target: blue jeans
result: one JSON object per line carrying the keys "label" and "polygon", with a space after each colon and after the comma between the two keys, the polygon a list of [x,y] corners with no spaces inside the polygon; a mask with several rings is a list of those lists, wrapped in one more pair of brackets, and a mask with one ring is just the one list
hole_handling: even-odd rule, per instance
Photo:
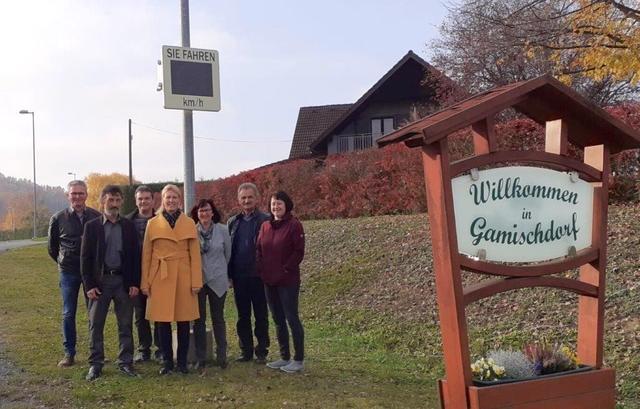
{"label": "blue jeans", "polygon": [[[63,344],[65,355],[75,356],[76,352],[76,342],[77,338],[76,323],[76,314],[78,302],[78,295],[82,281],[79,274],[69,273],[62,271],[60,275],[59,285],[61,292],[63,304],[62,317]],[[85,294],[85,303],[87,303],[87,299]]]}

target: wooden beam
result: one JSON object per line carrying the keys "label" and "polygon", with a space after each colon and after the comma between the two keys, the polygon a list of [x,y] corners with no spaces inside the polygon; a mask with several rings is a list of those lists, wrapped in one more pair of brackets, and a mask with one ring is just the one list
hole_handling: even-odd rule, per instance
{"label": "wooden beam", "polygon": [[518,97],[512,97],[505,95],[489,100],[485,103],[470,107],[443,118],[437,122],[429,125],[429,127],[422,130],[424,140],[424,144],[431,144],[441,139],[445,138],[450,134],[471,124],[475,123],[484,119],[488,116],[493,116],[508,108],[527,99],[526,93]]}
{"label": "wooden beam", "polygon": [[545,128],[545,152],[566,156],[568,151],[568,131],[567,122],[562,119],[556,119],[558,120],[547,121]]}
{"label": "wooden beam", "polygon": [[470,286],[464,289],[464,298],[465,306],[484,298],[500,293],[517,289],[536,287],[546,287],[557,288],[573,292],[588,297],[597,297],[599,288],[581,281],[565,278],[544,276],[546,277],[501,278],[489,280],[485,280],[479,283]]}
{"label": "wooden beam", "polygon": [[423,146],[422,152],[432,243],[434,269],[436,282],[436,293],[439,313],[447,387],[445,392],[449,395],[443,399],[447,404],[447,409],[468,409],[467,388],[471,385],[472,381],[463,294],[454,221],[453,208],[447,139],[445,138],[433,144]]}
{"label": "wooden beam", "polygon": [[577,268],[585,264],[598,259],[599,255],[599,248],[591,247],[580,251],[574,256],[558,260],[526,265],[511,265],[489,262],[478,260],[462,255],[460,258],[460,265],[465,270],[475,273],[499,276],[520,277],[532,277],[549,275],[563,272]]}
{"label": "wooden beam", "polygon": [[599,258],[580,267],[580,281],[598,287],[598,298],[579,296],[578,319],[578,329],[577,350],[579,362],[601,368],[603,361],[604,313],[606,272],[607,248],[608,181],[610,170],[608,145],[599,145],[584,148],[584,163],[602,171],[602,178],[600,182],[594,183],[594,194],[592,246],[600,248]]}
{"label": "wooden beam", "polygon": [[471,125],[475,156],[476,155],[481,155],[496,151],[497,147],[495,132],[494,116],[490,116]]}

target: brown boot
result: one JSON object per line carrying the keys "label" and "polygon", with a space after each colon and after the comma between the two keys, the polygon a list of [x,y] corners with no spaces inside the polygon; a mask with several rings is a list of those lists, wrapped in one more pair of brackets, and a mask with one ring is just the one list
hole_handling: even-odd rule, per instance
{"label": "brown boot", "polygon": [[73,365],[74,365],[74,357],[69,355],[65,355],[65,356],[57,365],[57,366],[62,368],[65,367],[69,367]]}

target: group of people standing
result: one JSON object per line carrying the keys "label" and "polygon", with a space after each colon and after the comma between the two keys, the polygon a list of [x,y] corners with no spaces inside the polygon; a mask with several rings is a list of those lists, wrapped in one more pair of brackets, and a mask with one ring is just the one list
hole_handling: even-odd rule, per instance
{"label": "group of people standing", "polygon": [[[235,361],[256,363],[291,373],[304,370],[304,331],[298,312],[300,281],[300,264],[304,256],[305,239],[302,225],[292,214],[293,202],[285,192],[279,191],[270,196],[270,215],[258,210],[259,192],[253,183],[243,183],[238,188],[238,202],[242,211],[228,219],[227,225],[221,224],[222,216],[211,199],[200,199],[187,215],[181,210],[182,194],[177,186],[168,184],[161,191],[161,208],[154,210],[153,190],[141,185],[135,191],[136,211],[126,216],[119,215],[124,200],[122,190],[116,185],[105,186],[100,194],[101,213],[86,206],[87,186],[83,181],[75,180],[68,184],[69,207],[53,215],[49,227],[48,251],[58,265],[63,306],[63,343],[65,354],[58,367],[74,366],[76,351],[76,315],[79,291],[82,284],[89,317],[89,370],[85,379],[92,381],[101,376],[104,363],[104,328],[110,305],[113,300],[118,329],[119,349],[117,363],[120,371],[127,376],[137,376],[132,363],[152,360],[152,344],[156,345],[155,358],[161,362],[160,375],[189,372],[187,359],[191,325],[194,333],[196,360],[194,367],[203,371],[207,364],[206,316],[208,300],[216,348],[215,364],[224,369],[228,364],[224,307],[228,289],[232,286],[238,315],[237,330],[241,354]],[[267,362],[270,345],[267,308],[271,310],[280,351],[280,358]],[[138,353],[134,356],[133,316],[139,339]],[[176,322],[177,346],[174,360],[172,325]],[[291,359],[289,329],[295,353]]]}

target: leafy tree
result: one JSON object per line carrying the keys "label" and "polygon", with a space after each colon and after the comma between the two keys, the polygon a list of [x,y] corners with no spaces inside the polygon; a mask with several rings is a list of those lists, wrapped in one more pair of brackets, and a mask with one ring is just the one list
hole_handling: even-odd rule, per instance
{"label": "leafy tree", "polygon": [[434,54],[434,63],[471,92],[477,92],[491,87],[528,79],[547,73],[555,75],[601,105],[605,105],[628,98],[637,92],[638,71],[640,67],[640,32],[638,28],[638,1],[588,0],[462,0],[449,7],[449,14],[440,28],[441,38],[429,45]]}
{"label": "leafy tree", "polygon": [[29,226],[32,221],[29,221],[25,226],[24,222],[30,217],[32,217],[32,207],[25,205],[33,201],[33,196],[26,194],[15,194],[5,195],[4,204],[6,206],[6,210],[0,220],[0,231],[14,231]]}
{"label": "leafy tree", "polygon": [[[581,72],[597,81],[609,77],[618,80],[629,80],[636,85],[640,79],[640,18],[640,2],[636,0],[574,0],[557,2],[559,5],[556,18],[566,20],[568,25],[553,32],[531,31],[532,36],[528,40],[531,50],[547,49],[552,51],[554,62],[562,62],[563,52],[568,51],[575,52],[575,59],[569,63],[569,69],[575,72]],[[540,0],[530,3],[533,11],[545,2]],[[533,28],[540,19],[535,18],[528,22]],[[533,17],[540,17],[535,12]]]}
{"label": "leafy tree", "polygon": [[[87,206],[92,207],[96,209],[100,208],[99,198],[102,190],[107,184],[124,185],[129,185],[129,176],[116,172],[109,174],[93,173],[89,174],[85,179],[87,185],[88,191]],[[134,183],[139,183],[138,181],[134,180]]]}
{"label": "leafy tree", "polygon": [[[23,237],[33,237],[33,194],[25,193],[20,192],[4,196],[5,204],[7,208],[4,214],[0,218],[0,232],[6,232],[10,234],[3,238],[8,239],[20,238],[14,235],[20,231],[25,231],[29,234]],[[37,205],[36,231],[36,235],[40,237],[46,236],[47,232],[48,223],[52,213],[40,198]]]}

